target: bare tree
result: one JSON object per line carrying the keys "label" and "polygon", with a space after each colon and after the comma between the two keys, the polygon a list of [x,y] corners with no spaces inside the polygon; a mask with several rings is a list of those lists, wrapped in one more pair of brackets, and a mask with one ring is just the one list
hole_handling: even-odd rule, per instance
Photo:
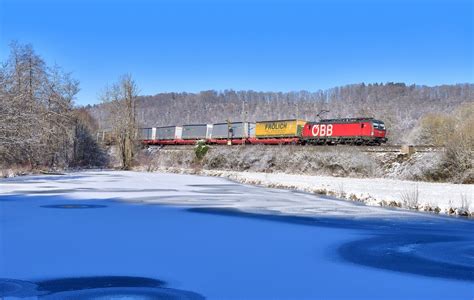
{"label": "bare tree", "polygon": [[45,111],[43,115],[43,121],[45,130],[44,139],[47,146],[44,153],[49,161],[45,164],[52,165],[56,165],[60,163],[67,165],[71,159],[70,152],[73,143],[74,131],[73,99],[78,90],[78,85],[77,81],[71,79],[70,74],[63,73],[59,67],[50,68],[50,78],[46,85],[46,103],[44,103]]}
{"label": "bare tree", "polygon": [[23,45],[13,42],[11,46],[10,56],[2,65],[0,69],[0,164],[28,164],[32,166],[41,165],[51,167],[68,164],[70,147],[72,135],[71,113],[73,106],[73,100],[78,91],[78,82],[72,79],[69,74],[65,73],[58,67],[48,68],[42,58],[35,53],[31,45]]}
{"label": "bare tree", "polygon": [[27,45],[23,46],[12,42],[10,58],[2,65],[0,108],[0,114],[1,118],[0,125],[0,155],[4,162],[31,162],[35,160],[34,134],[37,130],[42,128],[40,125],[40,116],[42,112],[39,99],[43,96],[42,83],[46,77],[45,65],[41,58],[34,53],[31,46]]}
{"label": "bare tree", "polygon": [[138,96],[138,88],[135,82],[130,75],[125,75],[120,78],[118,82],[107,88],[102,97],[102,99],[108,112],[108,122],[110,126],[117,144],[119,152],[121,164],[123,169],[130,169],[132,165],[136,150],[136,140],[138,125],[137,126],[136,107],[136,100]]}
{"label": "bare tree", "polygon": [[97,142],[95,135],[98,129],[97,123],[86,108],[79,108],[74,110],[74,127],[73,150],[73,156],[71,165],[75,167],[86,167],[90,166],[99,167],[103,166],[107,164],[107,156],[104,150]]}

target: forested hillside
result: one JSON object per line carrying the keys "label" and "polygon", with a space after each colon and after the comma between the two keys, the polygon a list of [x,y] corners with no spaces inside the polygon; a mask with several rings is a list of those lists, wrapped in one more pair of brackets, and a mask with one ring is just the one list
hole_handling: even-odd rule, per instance
{"label": "forested hillside", "polygon": [[[219,91],[205,91],[198,93],[164,93],[151,96],[145,96],[139,97],[138,105],[138,119],[142,127],[196,123],[208,123],[219,122],[227,120],[236,121],[244,120],[249,121],[277,119],[298,118],[309,120],[317,120],[317,114],[323,110],[330,111],[323,114],[322,118],[351,117],[370,116],[384,120],[388,126],[390,142],[411,142],[411,132],[417,125],[421,117],[430,113],[450,113],[463,103],[474,101],[474,84],[443,85],[434,87],[411,85],[407,85],[403,83],[367,84],[362,83],[338,87],[322,91],[312,92],[304,91],[283,93],[276,92],[236,91],[231,90]],[[105,112],[101,105],[91,107],[93,114],[99,121],[103,129],[107,128]]]}

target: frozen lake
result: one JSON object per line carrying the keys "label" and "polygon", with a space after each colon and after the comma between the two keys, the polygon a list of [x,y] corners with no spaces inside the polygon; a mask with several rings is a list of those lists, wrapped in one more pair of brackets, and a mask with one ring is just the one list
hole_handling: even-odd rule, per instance
{"label": "frozen lake", "polygon": [[474,295],[474,221],[443,217],[367,206],[303,193],[240,185],[218,178],[170,174],[123,172],[84,172],[61,176],[32,176],[0,180],[0,296],[10,299],[21,297],[28,299],[168,299],[342,299],[472,299]]}

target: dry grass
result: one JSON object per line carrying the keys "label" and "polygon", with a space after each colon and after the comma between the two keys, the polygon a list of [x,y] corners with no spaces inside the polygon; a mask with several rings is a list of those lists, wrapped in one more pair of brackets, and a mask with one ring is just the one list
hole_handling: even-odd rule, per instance
{"label": "dry grass", "polygon": [[459,209],[463,212],[461,213],[466,213],[470,211],[471,203],[471,199],[469,199],[468,195],[464,193],[461,193],[460,198],[460,205]]}
{"label": "dry grass", "polygon": [[34,169],[30,166],[16,165],[11,165],[7,167],[0,167],[0,178],[7,178],[19,176],[22,176],[38,172],[39,171]]}
{"label": "dry grass", "polygon": [[343,182],[340,182],[338,185],[338,189],[337,193],[338,197],[342,198],[346,198],[346,193],[344,189],[344,185]]}
{"label": "dry grass", "polygon": [[411,189],[403,191],[401,194],[400,199],[401,197],[401,203],[402,203],[404,207],[417,210],[419,209],[419,189],[418,184],[415,184]]}

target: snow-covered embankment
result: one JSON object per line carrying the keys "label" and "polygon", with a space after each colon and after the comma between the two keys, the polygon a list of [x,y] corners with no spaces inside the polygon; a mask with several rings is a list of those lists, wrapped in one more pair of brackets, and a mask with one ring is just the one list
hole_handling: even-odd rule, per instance
{"label": "snow-covered embankment", "polygon": [[201,175],[224,177],[245,184],[261,185],[267,187],[293,189],[307,192],[330,195],[349,200],[362,202],[368,205],[377,206],[386,206],[399,207],[424,211],[430,211],[435,213],[455,215],[474,216],[474,206],[472,199],[474,192],[474,185],[462,184],[419,182],[388,179],[366,178],[348,178],[325,176],[319,176],[297,175],[277,173],[243,172],[208,170],[201,170]]}

